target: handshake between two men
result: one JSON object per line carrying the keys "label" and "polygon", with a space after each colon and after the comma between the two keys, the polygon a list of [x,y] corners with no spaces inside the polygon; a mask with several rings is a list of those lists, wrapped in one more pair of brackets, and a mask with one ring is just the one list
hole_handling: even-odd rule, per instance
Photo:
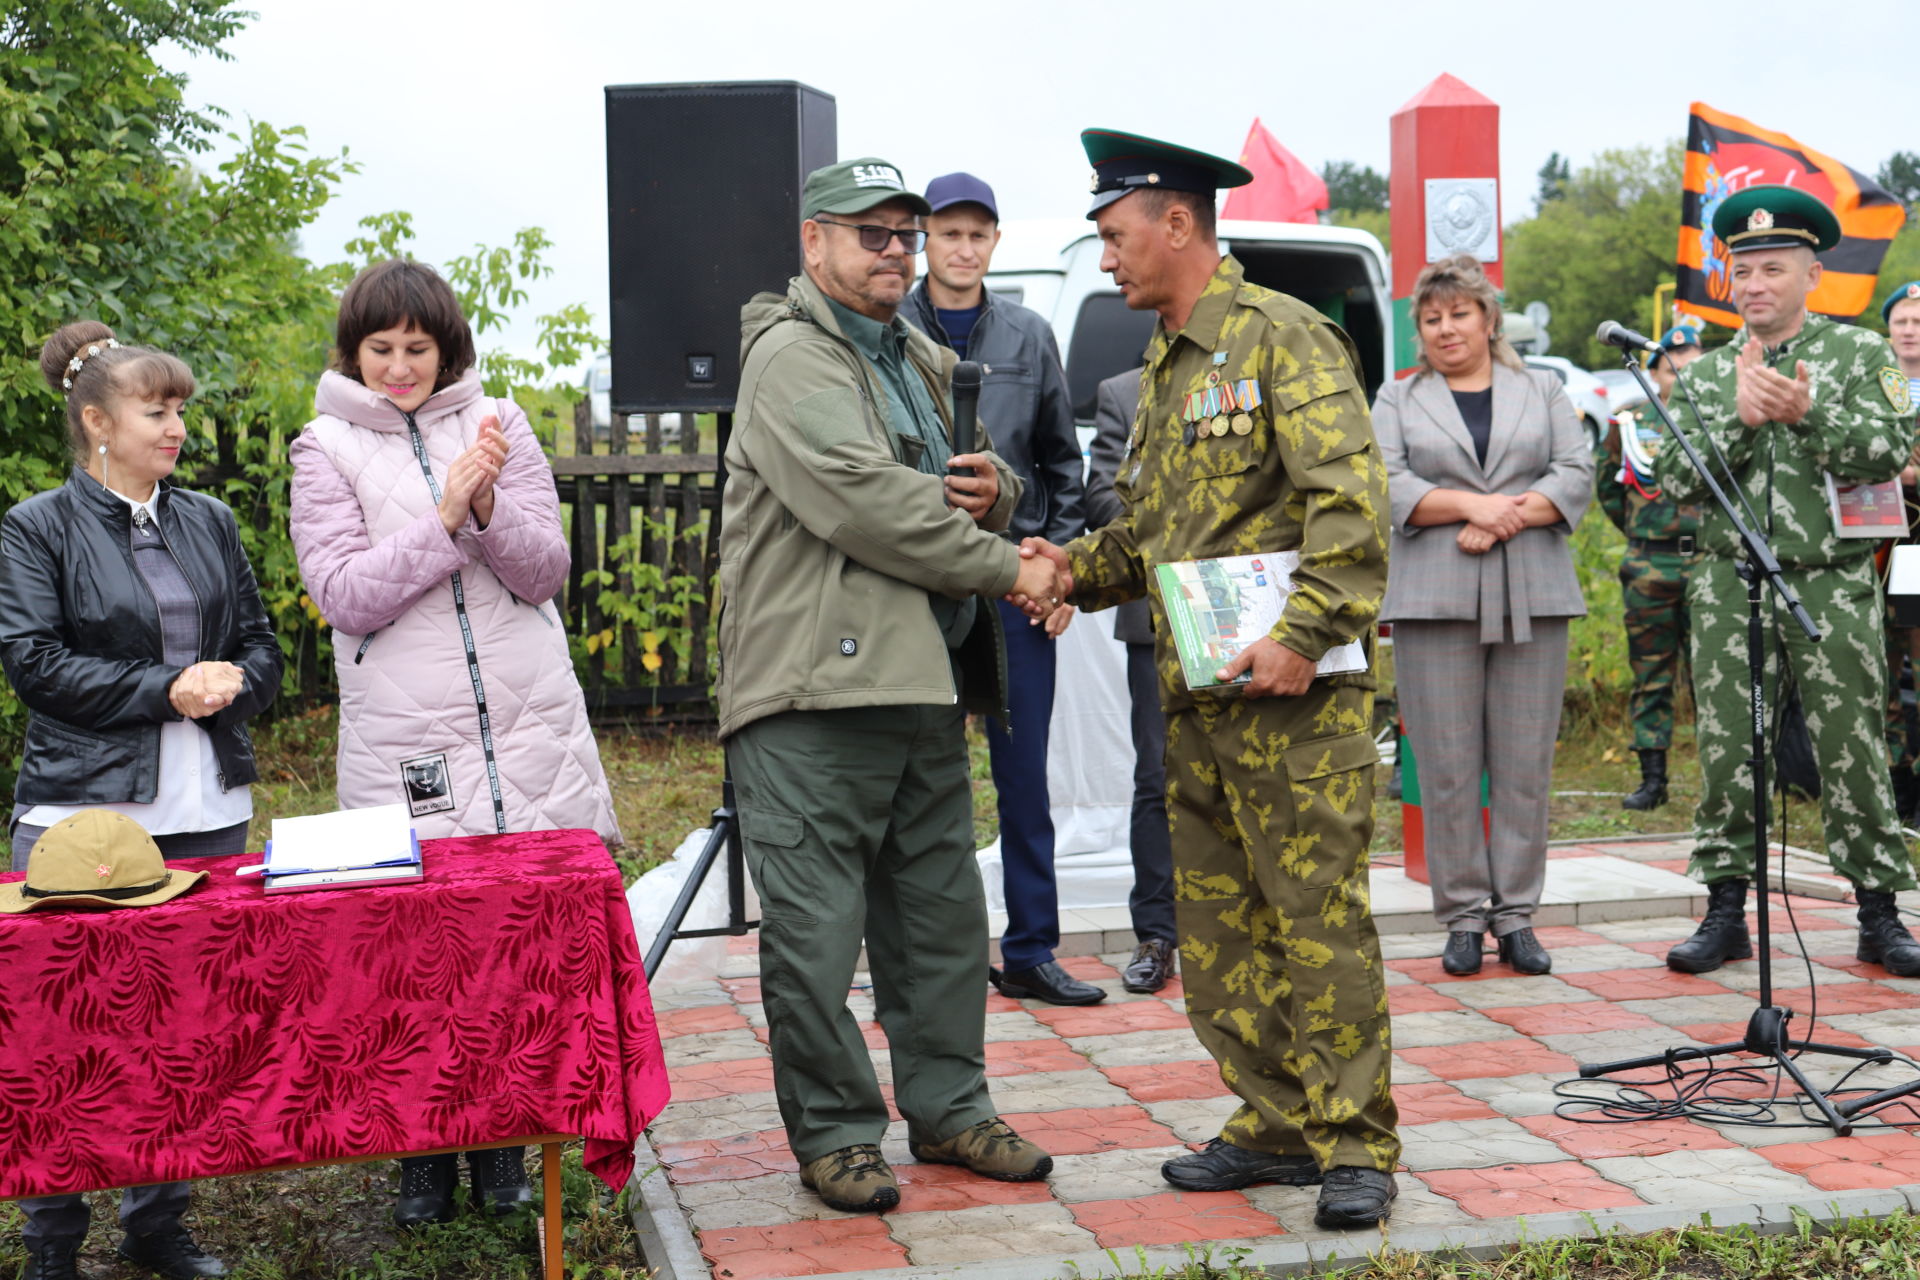
{"label": "handshake between two men", "polygon": [[[1021,572],[1006,600],[1036,622],[1042,621],[1065,603],[1075,587],[1066,550],[1039,537],[1027,537],[1021,542]],[[1242,673],[1252,671],[1251,680],[1241,688],[1244,697],[1296,696],[1307,691],[1317,671],[1315,662],[1265,636],[1248,646],[1216,674],[1223,684],[1237,679]]]}

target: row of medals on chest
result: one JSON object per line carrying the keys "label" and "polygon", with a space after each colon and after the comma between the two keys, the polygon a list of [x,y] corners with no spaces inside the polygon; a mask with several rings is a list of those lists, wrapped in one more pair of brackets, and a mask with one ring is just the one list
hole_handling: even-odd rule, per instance
{"label": "row of medals on chest", "polygon": [[1244,436],[1252,431],[1253,421],[1249,411],[1264,403],[1258,379],[1221,380],[1219,368],[1208,372],[1206,389],[1186,395],[1180,420],[1187,424],[1187,443],[1204,436],[1221,437],[1229,433]]}

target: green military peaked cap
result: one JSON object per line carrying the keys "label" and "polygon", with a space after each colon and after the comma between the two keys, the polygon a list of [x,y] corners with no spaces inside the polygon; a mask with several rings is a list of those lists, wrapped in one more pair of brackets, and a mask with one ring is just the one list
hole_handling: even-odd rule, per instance
{"label": "green military peaked cap", "polygon": [[1251,172],[1235,162],[1174,144],[1116,130],[1089,128],[1080,134],[1085,152],[1094,169],[1090,188],[1096,197],[1087,217],[1092,220],[1099,210],[1137,189],[1156,189],[1205,193],[1245,185],[1253,181]]}
{"label": "green military peaked cap", "polygon": [[897,168],[878,157],[863,157],[816,169],[806,177],[802,195],[802,212],[805,219],[821,213],[843,215],[863,212],[889,200],[903,200],[919,216],[931,214],[931,207],[921,195],[907,188]]}
{"label": "green military peaked cap", "polygon": [[1772,248],[1807,247],[1820,252],[1834,247],[1841,238],[1841,227],[1835,213],[1817,197],[1800,189],[1783,185],[1759,185],[1743,189],[1725,198],[1717,207],[1712,218],[1712,233],[1733,253]]}

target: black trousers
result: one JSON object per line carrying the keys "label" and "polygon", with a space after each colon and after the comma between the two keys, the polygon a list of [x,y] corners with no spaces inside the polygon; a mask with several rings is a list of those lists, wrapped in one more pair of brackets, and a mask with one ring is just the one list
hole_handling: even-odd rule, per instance
{"label": "black trousers", "polygon": [[1173,895],[1172,856],[1166,804],[1165,755],[1166,723],[1159,696],[1159,681],[1152,644],[1127,644],[1127,676],[1131,702],[1131,734],[1136,755],[1130,825],[1130,847],[1135,881],[1128,900],[1133,929],[1139,941],[1158,940],[1174,944],[1177,940]]}

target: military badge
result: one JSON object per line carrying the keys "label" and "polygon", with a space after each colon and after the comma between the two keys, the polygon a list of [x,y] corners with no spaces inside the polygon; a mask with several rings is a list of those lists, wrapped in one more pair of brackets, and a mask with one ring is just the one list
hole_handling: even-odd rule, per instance
{"label": "military badge", "polygon": [[1746,229],[1750,231],[1758,231],[1771,229],[1774,225],[1774,218],[1772,213],[1764,208],[1756,208],[1749,216]]}
{"label": "military badge", "polygon": [[1878,380],[1885,395],[1896,411],[1902,414],[1914,413],[1914,406],[1909,378],[1901,369],[1889,366],[1879,370]]}
{"label": "military badge", "polygon": [[1908,284],[1904,295],[1909,299],[1920,299],[1920,282]]}

